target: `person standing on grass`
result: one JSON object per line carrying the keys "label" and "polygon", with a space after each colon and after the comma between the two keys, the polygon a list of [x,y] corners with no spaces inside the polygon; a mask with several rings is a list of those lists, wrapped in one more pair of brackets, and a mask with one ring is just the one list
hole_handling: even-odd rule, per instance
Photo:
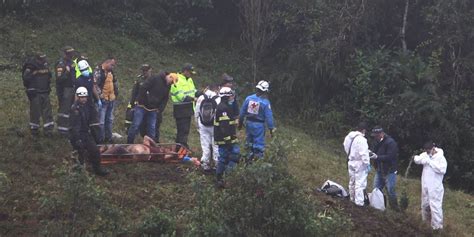
{"label": "person standing on grass", "polygon": [[198,129],[202,151],[201,165],[203,169],[203,171],[208,172],[212,171],[210,163],[211,155],[214,161],[214,167],[218,162],[218,147],[214,141],[214,123],[217,105],[218,94],[216,93],[218,90],[218,85],[211,85],[205,90],[203,95],[199,96],[196,103],[195,118]]}
{"label": "person standing on grass", "polygon": [[236,130],[238,123],[239,110],[234,107],[234,97],[233,90],[228,87],[222,87],[219,91],[220,100],[217,105],[214,126],[214,141],[218,146],[219,154],[216,172],[217,184],[218,187],[224,187],[224,182],[223,177],[224,173],[229,171],[235,167],[240,160],[240,150]]}
{"label": "person standing on grass", "polygon": [[71,106],[74,101],[74,97],[75,93],[74,88],[74,82],[75,78],[74,73],[73,59],[75,52],[74,48],[70,46],[65,46],[62,51],[63,51],[63,57],[60,58],[56,64],[55,68],[56,76],[56,93],[58,98],[58,102],[57,127],[58,132],[63,135],[69,135],[69,114]]}
{"label": "person standing on grass", "polygon": [[188,63],[183,66],[181,73],[177,73],[178,77],[177,79],[171,87],[170,93],[173,104],[173,115],[176,121],[177,132],[176,139],[176,143],[180,143],[187,148],[190,148],[187,142],[190,129],[191,121],[194,114],[194,105],[196,92],[197,92],[192,78],[190,77],[196,73],[193,64]]}
{"label": "person standing on grass", "polygon": [[50,85],[52,74],[49,69],[45,53],[38,53],[32,58],[27,60],[22,69],[22,74],[23,84],[26,90],[26,93],[30,103],[30,129],[33,136],[39,135],[40,121],[41,117],[43,120],[43,129],[44,135],[49,137],[52,136],[52,132],[54,125],[50,100],[49,96],[51,90]]}
{"label": "person standing on grass", "polygon": [[367,177],[370,170],[370,164],[368,144],[365,135],[368,128],[367,124],[365,122],[361,122],[357,127],[357,130],[350,132],[345,138],[343,143],[344,149],[347,155],[348,159],[349,184],[349,188],[350,198],[352,202],[359,206],[364,206],[364,191],[367,185]]}
{"label": "person standing on grass", "polygon": [[377,188],[382,191],[386,186],[388,194],[388,198],[390,206],[393,210],[399,211],[397,196],[395,189],[396,185],[397,174],[398,164],[398,146],[394,139],[390,135],[386,134],[381,126],[375,126],[372,130],[372,135],[376,141],[376,144],[373,150],[374,152],[373,156],[370,158],[375,159],[374,166],[377,172],[374,179],[374,188]]}
{"label": "person standing on grass", "polygon": [[255,158],[259,159],[263,158],[265,147],[265,137],[266,123],[272,137],[276,129],[274,124],[273,115],[270,103],[268,99],[269,87],[269,82],[262,80],[256,86],[256,93],[251,95],[246,98],[240,111],[239,125],[239,129],[243,128],[244,119],[246,126],[246,147],[248,150],[247,162],[251,162]]}
{"label": "person standing on grass", "polygon": [[416,164],[423,165],[422,180],[422,185],[421,183],[422,191],[421,209],[422,215],[422,220],[425,221],[430,220],[432,228],[436,230],[443,228],[443,214],[442,205],[444,193],[443,179],[447,169],[447,162],[444,156],[444,151],[440,148],[436,147],[432,141],[425,143],[423,148],[424,152],[419,155],[414,156],[414,161]]}
{"label": "person standing on grass", "polygon": [[112,143],[112,132],[114,116],[115,101],[119,93],[118,82],[117,78],[113,70],[116,65],[116,61],[114,57],[109,57],[102,63],[97,66],[94,70],[94,82],[97,86],[99,95],[102,105],[99,111],[100,121],[100,140],[105,143]]}

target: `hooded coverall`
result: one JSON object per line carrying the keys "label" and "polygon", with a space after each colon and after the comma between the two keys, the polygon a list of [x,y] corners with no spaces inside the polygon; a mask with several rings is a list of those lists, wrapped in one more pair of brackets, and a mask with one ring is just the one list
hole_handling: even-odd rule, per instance
{"label": "hooded coverall", "polygon": [[[201,105],[205,98],[202,94],[197,100],[196,104],[195,115],[196,123],[198,124],[198,128],[200,137],[200,141],[202,150],[202,154],[201,163],[203,169],[206,170],[210,169],[210,162],[211,154],[214,161],[214,165],[217,165],[218,161],[218,155],[219,151],[218,146],[214,141],[214,128],[213,124],[206,126],[201,123],[200,115]],[[204,94],[209,98],[214,98],[217,94],[210,90],[206,90]],[[217,100],[216,103],[217,105]]]}
{"label": "hooded coverall", "polygon": [[444,189],[442,181],[447,168],[447,162],[444,156],[443,150],[440,148],[435,148],[436,153],[430,157],[426,152],[414,157],[414,162],[417,164],[423,165],[422,180],[422,199],[421,204],[422,214],[422,218],[425,222],[431,215],[431,225],[433,229],[443,229],[443,217],[442,204],[444,192]]}
{"label": "hooded coverall", "polygon": [[273,116],[269,99],[252,94],[246,98],[240,111],[240,116],[239,121],[243,122],[246,118],[246,146],[249,151],[249,159],[254,159],[252,157],[263,158],[263,155],[265,147],[265,122],[267,125],[268,129],[272,130],[275,128],[273,120]]}
{"label": "hooded coverall", "polygon": [[367,185],[367,181],[368,169],[370,162],[368,146],[367,140],[364,135],[364,134],[358,131],[351,131],[345,138],[343,144],[346,154],[348,154],[348,170],[350,179],[349,182],[349,190],[351,201],[360,206],[364,206],[364,190]]}

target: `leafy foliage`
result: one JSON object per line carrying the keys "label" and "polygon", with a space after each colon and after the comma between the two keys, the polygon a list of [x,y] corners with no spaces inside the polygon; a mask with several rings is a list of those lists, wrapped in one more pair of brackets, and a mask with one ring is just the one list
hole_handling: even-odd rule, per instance
{"label": "leafy foliage", "polygon": [[271,145],[272,149],[267,157],[248,166],[240,166],[226,177],[227,187],[223,190],[217,190],[212,187],[208,187],[202,179],[195,179],[194,187],[199,205],[193,210],[193,216],[192,220],[196,220],[189,225],[191,236],[324,236],[339,233],[349,226],[348,221],[334,213],[320,207],[309,198],[302,190],[296,179],[289,174],[286,165],[286,145],[274,140]]}
{"label": "leafy foliage", "polygon": [[49,236],[73,236],[96,235],[116,235],[124,231],[121,216],[121,211],[109,201],[104,191],[94,183],[94,178],[88,175],[84,168],[77,166],[71,169],[69,169],[64,166],[55,171],[59,181],[58,185],[61,191],[52,193],[45,193],[41,199],[41,208],[44,218],[43,224],[44,226],[42,233]]}
{"label": "leafy foliage", "polygon": [[158,236],[167,237],[176,236],[176,224],[173,219],[159,209],[157,208],[151,208],[151,210],[146,214],[138,228],[138,233],[141,236]]}

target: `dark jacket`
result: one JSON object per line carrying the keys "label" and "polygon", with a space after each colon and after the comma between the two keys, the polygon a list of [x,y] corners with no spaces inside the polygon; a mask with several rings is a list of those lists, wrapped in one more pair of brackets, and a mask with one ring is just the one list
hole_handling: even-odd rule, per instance
{"label": "dark jacket", "polygon": [[81,74],[74,82],[75,90],[80,87],[85,87],[88,91],[88,93],[89,97],[88,102],[92,104],[93,103],[97,102],[97,100],[94,95],[93,90],[94,92],[94,84],[92,76],[86,77],[82,75]]}
{"label": "dark jacket", "polygon": [[99,119],[98,112],[92,104],[88,103],[83,105],[77,102],[72,105],[71,109],[69,121],[71,126],[70,133],[70,140],[75,149],[78,149],[77,144],[92,138],[98,143],[99,133]]}
{"label": "dark jacket", "polygon": [[28,91],[33,91],[36,93],[49,93],[51,90],[50,85],[52,74],[49,69],[47,64],[41,64],[37,63],[35,59],[30,59],[32,60],[27,61],[23,67],[22,74],[23,84]]}
{"label": "dark jacket", "polygon": [[398,154],[399,150],[397,144],[393,138],[387,135],[385,135],[384,139],[376,144],[373,151],[377,154],[377,159],[375,159],[375,166],[378,172],[380,172],[385,175],[389,173],[393,173],[397,171],[398,167]]}
{"label": "dark jacket", "polygon": [[135,82],[134,87],[132,91],[132,97],[130,103],[132,106],[136,104],[136,105],[141,106],[148,110],[158,110],[159,112],[163,112],[169,99],[170,85],[167,84],[165,79],[166,75],[164,72],[160,72],[158,75],[154,75],[144,80]]}
{"label": "dark jacket", "polygon": [[233,144],[238,143],[236,128],[238,124],[239,110],[235,105],[235,101],[232,105],[229,105],[226,99],[222,99],[220,103],[217,105],[214,126],[214,139],[216,144],[219,145]]}
{"label": "dark jacket", "polygon": [[[61,88],[74,87],[74,82],[75,76],[74,72],[75,72],[72,60],[67,60],[63,58],[61,58],[56,64],[55,68],[56,78],[56,89]],[[69,67],[69,73],[67,70],[68,65]]]}
{"label": "dark jacket", "polygon": [[[106,73],[104,69],[103,70],[102,65],[98,65],[94,70],[94,79],[96,82],[100,91],[102,91],[105,84],[106,77]],[[111,71],[113,79],[113,83],[114,91],[115,96],[118,97],[119,90],[118,89],[118,81],[113,71]]]}

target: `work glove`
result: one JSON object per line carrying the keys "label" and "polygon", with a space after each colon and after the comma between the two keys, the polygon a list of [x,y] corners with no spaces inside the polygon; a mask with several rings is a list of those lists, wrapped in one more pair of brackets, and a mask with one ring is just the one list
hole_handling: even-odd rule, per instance
{"label": "work glove", "polygon": [[184,102],[190,102],[194,101],[194,98],[189,96],[186,96],[183,101]]}

